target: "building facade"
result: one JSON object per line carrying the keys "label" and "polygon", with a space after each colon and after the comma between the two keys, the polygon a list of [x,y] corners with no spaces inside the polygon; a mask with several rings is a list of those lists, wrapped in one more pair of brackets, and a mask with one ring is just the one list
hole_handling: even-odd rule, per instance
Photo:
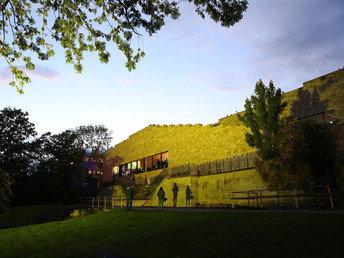
{"label": "building facade", "polygon": [[[151,125],[133,134],[126,140],[118,144],[106,153],[106,160],[116,160],[103,175],[103,182],[110,182],[116,176],[131,172],[135,174],[138,183],[151,183],[164,167],[174,167],[189,164],[199,164],[248,154],[254,152],[254,149],[250,148],[245,141],[245,135],[247,128],[238,120],[237,115],[234,114],[220,119],[215,124],[203,125],[199,124],[193,125]],[[312,80],[305,82],[301,88],[285,93],[285,100],[288,104],[284,115],[290,115],[301,120],[311,120],[330,125],[343,137],[344,105],[344,68]],[[191,177],[187,179],[176,179],[181,185],[183,180],[185,184],[192,185],[197,195],[194,201],[202,204],[202,200],[210,200],[214,202],[225,201],[233,190],[263,187],[264,183],[254,169],[227,174],[209,176],[202,178]],[[343,152],[344,140],[340,137],[339,152]],[[223,197],[209,197],[214,191]],[[214,184],[211,188],[208,184]]]}

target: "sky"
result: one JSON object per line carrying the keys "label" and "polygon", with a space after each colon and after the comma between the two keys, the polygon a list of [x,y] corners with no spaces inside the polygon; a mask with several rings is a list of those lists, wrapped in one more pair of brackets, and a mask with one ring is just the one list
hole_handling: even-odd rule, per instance
{"label": "sky", "polygon": [[48,61],[36,62],[36,70],[30,73],[32,82],[24,87],[24,95],[20,95],[8,85],[9,75],[4,59],[0,61],[0,109],[10,106],[27,111],[39,134],[47,132],[59,133],[67,129],[90,124],[103,124],[113,132],[113,144],[123,141],[137,131],[151,124],[205,124],[216,123],[220,118],[243,110],[244,100],[252,94],[256,81],[262,79],[266,84],[271,80],[285,92],[301,87],[304,82],[344,67],[344,0],[251,0],[242,20],[233,27],[225,28],[209,19],[203,19],[195,13],[193,4],[181,3],[181,17],[176,21],[168,20],[163,28],[153,36],[144,35],[139,42],[146,54],[134,71],[130,72],[126,70],[124,57],[111,45],[111,61],[107,64],[101,64],[95,55],[85,55],[83,74],[76,74],[71,65],[65,63],[63,49],[56,45],[55,49],[56,55]]}

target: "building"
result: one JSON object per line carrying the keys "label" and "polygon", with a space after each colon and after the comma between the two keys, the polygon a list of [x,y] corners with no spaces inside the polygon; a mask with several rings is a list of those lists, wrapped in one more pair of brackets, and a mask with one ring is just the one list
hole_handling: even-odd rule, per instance
{"label": "building", "polygon": [[[255,169],[249,166],[249,160],[245,161],[246,157],[255,151],[246,144],[244,136],[247,129],[237,118],[236,114],[219,119],[217,123],[204,126],[200,124],[192,125],[151,125],[137,132],[124,141],[118,144],[106,153],[107,160],[117,160],[112,165],[110,170],[104,171],[103,182],[111,182],[114,176],[131,172],[135,173],[136,184],[148,184],[153,183],[156,177],[162,172],[163,168],[168,166],[170,171],[185,166],[191,167],[207,163],[210,171],[212,162],[217,161],[216,166],[222,166],[220,160],[225,164],[231,157],[229,173],[217,173],[202,176],[197,173],[193,175],[191,170],[189,176],[176,177],[170,178],[168,174],[160,184],[170,192],[175,182],[180,185],[181,192],[185,192],[184,188],[189,185],[194,193],[193,204],[229,203],[233,191],[267,188],[265,184]],[[312,80],[305,82],[301,88],[285,93],[285,99],[288,104],[285,113],[301,120],[313,120],[320,123],[332,125],[340,136],[339,138],[341,142],[339,151],[343,152],[343,144],[344,98],[344,68]],[[172,205],[172,198],[169,192],[167,196],[167,205]],[[248,163],[245,168],[240,165],[241,160]],[[155,201],[155,193],[150,200],[152,205]],[[237,169],[233,169],[234,162],[238,162]],[[181,194],[181,199],[186,197]],[[222,168],[222,172],[227,169]]]}

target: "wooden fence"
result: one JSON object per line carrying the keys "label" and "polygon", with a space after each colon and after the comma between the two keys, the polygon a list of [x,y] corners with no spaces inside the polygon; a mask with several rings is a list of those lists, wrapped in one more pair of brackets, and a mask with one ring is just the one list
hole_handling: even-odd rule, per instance
{"label": "wooden fence", "polygon": [[167,173],[170,177],[176,177],[194,175],[205,175],[221,173],[254,168],[254,161],[256,157],[256,153],[251,153],[249,154],[241,155],[236,157],[224,159],[216,160],[199,164],[187,164],[173,167],[165,168],[168,170]]}
{"label": "wooden fence", "polygon": [[[262,189],[258,190],[238,191],[232,192],[232,208],[240,206],[253,207],[262,208],[266,206],[276,206],[280,207],[287,206],[291,206],[297,208],[304,206],[324,207],[324,208],[328,207],[333,209],[335,206],[335,200],[340,201],[344,195],[344,193],[340,190],[333,191],[329,185],[322,185],[320,186],[316,186],[304,188],[288,189]],[[237,201],[241,201],[239,205]]]}

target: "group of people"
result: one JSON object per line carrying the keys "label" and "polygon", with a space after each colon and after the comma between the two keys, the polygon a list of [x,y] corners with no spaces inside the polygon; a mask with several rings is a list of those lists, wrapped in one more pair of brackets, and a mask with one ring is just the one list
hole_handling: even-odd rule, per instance
{"label": "group of people", "polygon": [[[163,189],[161,186],[157,194],[158,198],[158,209],[163,210],[163,206],[165,201],[167,200],[165,196],[166,195],[164,190]],[[177,185],[177,183],[175,183],[172,189],[173,195],[173,207],[177,207],[178,196],[179,188]],[[186,207],[190,207],[191,203],[191,199],[193,199],[192,192],[190,188],[190,186],[187,186],[185,195],[186,197]]]}
{"label": "group of people", "polygon": [[[132,187],[127,187],[126,190],[126,208],[129,212],[130,209],[131,211],[134,194],[134,191]],[[161,186],[157,194],[158,200],[158,208],[159,210],[163,210],[164,202],[167,200],[165,192]],[[173,207],[177,207],[178,196],[179,188],[176,183],[175,183],[172,189],[173,195]],[[192,198],[193,200],[192,192],[189,185],[188,187],[187,185],[186,192],[186,207],[190,207],[191,201]]]}

